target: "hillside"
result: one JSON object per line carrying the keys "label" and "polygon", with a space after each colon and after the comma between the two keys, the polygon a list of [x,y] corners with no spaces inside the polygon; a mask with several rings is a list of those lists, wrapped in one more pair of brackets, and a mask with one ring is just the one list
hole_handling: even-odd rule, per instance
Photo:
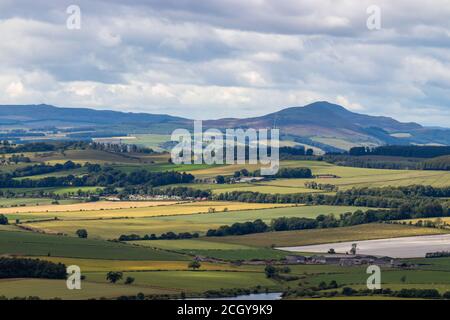
{"label": "hillside", "polygon": [[[339,105],[323,102],[316,102],[305,106],[285,108],[280,111],[257,117],[240,119],[232,118],[204,121],[204,127],[225,128],[279,128],[283,139],[296,143],[315,147],[328,151],[335,151],[345,149],[360,145],[404,144],[433,144],[450,145],[450,129],[427,128],[415,123],[404,123],[388,117],[378,116],[371,116],[352,112]],[[18,137],[25,134],[10,131],[14,129],[21,128],[35,132],[50,130],[66,133],[65,138],[72,139],[83,139],[134,134],[158,133],[169,134],[176,128],[190,128],[193,120],[163,114],[129,113],[106,110],[96,110],[84,108],[63,108],[47,105],[5,105],[0,107],[0,128],[7,131],[3,134],[3,138]]]}
{"label": "hillside", "polygon": [[364,145],[403,144],[450,144],[450,130],[426,128],[416,123],[404,123],[388,117],[378,116],[371,116],[352,112],[339,105],[323,102],[316,102],[302,107],[290,107],[277,112],[258,117],[243,119],[223,119],[207,121],[207,125],[220,128],[239,127],[269,128],[274,127],[279,128],[282,134],[291,138],[295,141],[309,144],[324,148],[331,146],[347,150],[349,146]]}

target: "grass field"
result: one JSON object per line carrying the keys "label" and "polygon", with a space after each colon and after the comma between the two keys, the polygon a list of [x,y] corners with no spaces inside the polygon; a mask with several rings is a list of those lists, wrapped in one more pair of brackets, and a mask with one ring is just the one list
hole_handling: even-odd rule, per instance
{"label": "grass field", "polygon": [[100,259],[135,260],[152,260],[163,261],[168,260],[179,261],[186,260],[187,257],[170,252],[135,246],[105,241],[53,235],[48,235],[23,231],[10,231],[0,230],[0,255],[4,254],[28,256],[45,256],[68,257]]}
{"label": "grass field", "polygon": [[[78,265],[83,272],[91,272],[128,271],[189,271],[188,264],[189,261],[166,261],[144,260],[117,260],[95,259],[66,258],[62,257],[39,257],[35,257],[36,258],[57,263],[62,263],[66,265]],[[263,266],[239,266],[239,267],[226,263],[214,263],[202,262],[201,266],[201,270],[228,271],[240,271],[245,272],[249,271],[256,272],[263,272]]]}
{"label": "grass field", "polygon": [[410,236],[428,235],[446,233],[446,231],[432,228],[422,228],[404,225],[384,224],[376,223],[347,227],[293,231],[287,231],[267,233],[254,234],[239,236],[217,237],[205,238],[205,240],[235,244],[244,244],[250,246],[265,247],[269,247],[274,245],[278,247],[291,246],[298,246],[316,244],[361,240],[366,240]]}
{"label": "grass field", "polygon": [[[301,206],[270,209],[271,204],[254,204],[232,203],[221,206],[229,208],[228,213],[218,209],[216,213],[200,214],[189,214],[200,210],[204,213],[211,205],[209,204],[199,208],[194,202],[190,204],[150,208],[143,210],[142,208],[125,210],[111,210],[92,213],[86,212],[81,213],[83,217],[107,216],[112,213],[117,216],[115,211],[120,211],[122,216],[126,215],[137,217],[132,219],[75,220],[67,220],[49,221],[34,223],[27,223],[27,226],[48,232],[60,232],[73,235],[76,230],[82,228],[87,229],[91,236],[106,239],[118,238],[122,234],[133,234],[143,235],[152,233],[159,234],[170,231],[177,232],[198,232],[203,234],[209,229],[236,222],[244,222],[259,219],[269,222],[274,218],[283,217],[315,217],[320,214],[338,214],[346,212],[352,212],[359,209],[367,209],[362,207],[328,206]],[[139,210],[143,215],[151,216],[151,210],[155,210],[155,217],[149,218],[143,218],[135,213]],[[66,218],[80,219],[80,213],[65,214]],[[233,204],[243,211],[233,211]],[[248,211],[244,208],[254,208]]]}
{"label": "grass field", "polygon": [[[135,278],[135,286],[150,286],[162,289],[166,289],[189,292],[202,292],[208,290],[217,290],[223,288],[253,288],[258,285],[272,289],[281,287],[275,281],[266,278],[264,272],[237,272],[215,271],[162,271],[160,272],[125,272],[123,277],[131,276]],[[104,273],[89,273],[87,276],[89,281],[105,283],[106,281]]]}
{"label": "grass field", "polygon": [[[24,210],[25,211],[30,209],[28,208],[36,208],[36,206],[44,206],[49,205],[55,200],[47,198],[0,198],[0,206],[2,209],[2,213],[7,213],[12,210],[13,211],[15,210],[20,211]],[[67,200],[59,200],[60,204],[65,205],[77,203],[80,201],[76,200],[69,199]]]}
{"label": "grass field", "polygon": [[38,296],[42,299],[46,299],[59,298],[67,300],[76,300],[106,297],[104,298],[114,298],[123,295],[135,295],[140,292],[147,294],[172,294],[178,292],[173,290],[143,286],[141,287],[116,284],[102,283],[98,283],[86,281],[82,281],[82,290],[68,290],[66,284],[66,280],[31,279],[0,279],[0,296],[5,296],[9,298],[20,297]]}
{"label": "grass field", "polygon": [[47,192],[51,192],[57,195],[70,194],[76,194],[78,191],[95,193],[98,190],[102,190],[103,188],[104,187],[86,186],[84,187],[49,187],[27,188],[0,188],[0,190],[4,192],[9,191],[20,194],[25,194],[29,193],[33,194],[40,191]]}
{"label": "grass field", "polygon": [[158,240],[154,241],[150,240],[148,241],[136,241],[131,243],[138,245],[174,251],[191,255],[209,257],[217,259],[230,260],[241,260],[264,259],[273,259],[277,260],[285,257],[288,254],[276,250],[265,248],[258,248],[241,245],[229,244],[217,242],[213,242],[198,240]]}

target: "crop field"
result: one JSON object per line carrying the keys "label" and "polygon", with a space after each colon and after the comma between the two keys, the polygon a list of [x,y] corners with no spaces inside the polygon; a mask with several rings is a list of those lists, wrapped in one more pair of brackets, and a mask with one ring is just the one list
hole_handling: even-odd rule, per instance
{"label": "crop field", "polygon": [[169,252],[147,248],[104,241],[63,236],[51,235],[22,231],[0,230],[0,255],[5,254],[9,254],[27,256],[48,256],[65,257],[88,258],[107,259],[130,260],[174,260],[174,261],[188,259],[184,256]]}
{"label": "crop field", "polygon": [[100,163],[98,164],[107,163],[138,163],[140,162],[138,158],[127,156],[120,154],[97,150],[68,150],[63,153],[54,152],[44,153],[37,153],[34,158],[32,158],[33,161],[44,162],[52,164],[59,163],[63,163],[69,160],[74,161],[72,162],[83,164],[87,162],[92,163]]}
{"label": "crop field", "polygon": [[[11,210],[17,212],[13,210],[17,210],[18,213],[23,210],[25,211],[29,208],[35,208],[41,206],[46,206],[51,204],[55,200],[47,198],[0,198],[0,206],[2,209],[2,213],[7,213]],[[67,199],[69,200],[59,200],[60,204],[64,205],[73,204],[79,202],[78,200]]]}
{"label": "crop field", "polygon": [[249,246],[266,247],[274,246],[279,247],[284,247],[308,245],[349,241],[379,239],[412,236],[429,235],[446,233],[445,230],[417,227],[404,225],[386,224],[374,223],[347,227],[293,231],[272,232],[271,234],[254,234],[239,236],[217,237],[205,238],[206,241],[210,241],[238,244],[244,244]]}
{"label": "crop field", "polygon": [[[32,215],[36,217],[56,217],[61,220],[76,220],[99,219],[105,219],[159,217],[177,215],[175,216],[183,215],[202,214],[212,212],[224,212],[229,213],[235,211],[264,209],[269,208],[276,208],[291,207],[291,204],[250,203],[211,201],[192,202],[158,201],[130,201],[123,204],[120,202],[103,202],[103,204],[98,204],[98,202],[82,204],[87,206],[84,210],[82,205],[78,211],[76,207],[68,206],[70,210],[62,211],[60,205],[52,206],[53,209],[43,211],[31,212],[25,209],[24,213],[28,216]],[[111,209],[115,206],[123,209]],[[107,208],[101,208],[104,204]],[[15,215],[20,217],[19,213]]]}
{"label": "crop field", "polygon": [[[83,220],[82,217],[94,217],[93,213],[78,213],[66,214],[67,219],[72,216],[72,220],[45,221],[25,224],[29,227],[53,233],[62,233],[73,235],[77,229],[87,229],[91,236],[106,239],[114,239],[123,234],[134,234],[143,235],[152,233],[159,234],[170,231],[177,232],[197,232],[203,234],[209,229],[236,222],[244,222],[259,219],[269,222],[274,218],[283,217],[315,217],[321,214],[337,214],[355,211],[359,209],[367,209],[363,207],[329,206],[288,206],[270,209],[275,204],[256,204],[236,203],[222,204],[221,207],[227,207],[229,211],[218,210],[214,213],[191,214],[197,212],[207,212],[211,205],[206,205],[203,209],[196,207],[195,203],[148,208],[144,214],[150,217],[150,210],[167,209],[167,214],[163,215],[161,210],[155,212],[154,217],[148,218],[144,218],[134,215],[135,218],[125,219],[107,219]],[[111,210],[94,213],[99,216],[104,215],[106,216],[113,212],[122,210]],[[143,210],[143,208],[129,210],[128,216],[132,217],[136,210]],[[231,211],[234,204],[241,210],[239,211]],[[190,210],[184,212],[180,209]],[[175,206],[177,210],[172,210]]]}
{"label": "crop field", "polygon": [[[1,211],[5,214],[18,213],[35,213],[48,212],[52,213],[59,212],[88,211],[105,210],[138,208],[168,205],[179,203],[174,201],[103,201],[91,202],[77,203],[61,204],[57,205],[51,204],[50,199],[48,199],[47,203],[43,202],[43,205],[22,207],[18,207],[6,208]],[[21,199],[14,199],[19,203]]]}
{"label": "crop field", "polygon": [[[83,272],[91,272],[128,271],[189,271],[188,264],[189,261],[166,261],[144,260],[118,260],[96,259],[65,258],[63,257],[38,257],[39,259],[67,265],[78,265]],[[206,271],[214,270],[215,271],[241,271],[262,272],[264,267],[262,266],[237,266],[226,263],[215,263],[203,262],[201,266],[201,270]]]}

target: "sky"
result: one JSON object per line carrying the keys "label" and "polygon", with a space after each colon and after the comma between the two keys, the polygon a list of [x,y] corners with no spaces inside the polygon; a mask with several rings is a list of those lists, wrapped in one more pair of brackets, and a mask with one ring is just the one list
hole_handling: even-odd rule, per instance
{"label": "sky", "polygon": [[[366,114],[390,116],[402,121],[412,121],[431,126],[450,126],[450,0],[370,0],[244,0],[78,0],[0,0],[0,104],[49,104],[68,107],[85,107],[133,112],[162,113],[198,119],[257,116],[294,106],[302,106],[315,101],[324,100],[339,104],[353,111]],[[78,17],[72,9],[74,4],[81,10]]]}

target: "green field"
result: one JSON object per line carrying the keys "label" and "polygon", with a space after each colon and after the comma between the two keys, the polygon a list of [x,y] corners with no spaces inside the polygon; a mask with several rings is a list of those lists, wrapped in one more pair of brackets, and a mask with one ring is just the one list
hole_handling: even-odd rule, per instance
{"label": "green field", "polygon": [[156,250],[149,248],[140,247],[98,240],[82,239],[72,237],[52,235],[48,235],[23,231],[8,231],[0,230],[0,255],[5,254],[11,254],[29,256],[44,256],[67,257],[107,259],[128,260],[184,260],[188,259],[187,257],[166,251]]}
{"label": "green field", "polygon": [[[136,279],[134,285],[139,286],[148,286],[173,290],[191,292],[202,292],[208,290],[218,290],[222,288],[253,288],[259,285],[271,289],[275,289],[281,287],[274,281],[266,278],[263,272],[238,272],[216,271],[161,271],[159,272],[128,272],[124,273],[124,277],[131,276]],[[89,281],[100,282],[106,282],[105,273],[89,273],[87,277]]]}
{"label": "green field", "polygon": [[345,227],[325,229],[318,229],[294,231],[284,231],[268,233],[263,233],[238,236],[217,237],[205,238],[205,240],[217,242],[221,242],[233,244],[244,244],[249,246],[264,247],[268,247],[275,246],[279,247],[288,246],[298,246],[327,243],[340,242],[359,240],[366,240],[410,236],[429,235],[433,234],[448,233],[448,231],[430,228],[421,228],[412,226],[391,224],[375,223]]}
{"label": "green field", "polygon": [[264,259],[273,259],[277,260],[285,257],[287,254],[280,251],[266,248],[257,248],[248,246],[198,240],[150,240],[148,241],[138,241],[130,242],[136,245],[151,247],[174,251],[191,255],[208,257],[217,259],[228,260],[241,260]]}
{"label": "green field", "polygon": [[[51,202],[55,201],[53,199],[45,198],[0,198],[0,208],[7,207],[29,206],[31,206],[48,205],[53,203]],[[59,200],[60,205],[61,204],[67,204],[76,203],[80,201],[69,199],[71,200]]]}
{"label": "green field", "polygon": [[[252,221],[256,219],[261,219],[269,223],[273,218],[284,217],[306,217],[313,218],[321,214],[337,214],[348,212],[353,212],[359,209],[365,210],[367,208],[362,207],[330,206],[299,206],[295,207],[268,209],[221,212],[202,214],[192,214],[170,215],[158,217],[125,219],[81,220],[68,220],[48,221],[36,223],[27,223],[28,226],[42,230],[53,232],[60,232],[71,235],[78,229],[83,228],[88,230],[92,237],[107,239],[113,239],[118,237],[123,234],[137,234],[142,236],[146,234],[159,234],[170,231],[177,232],[198,232],[203,234],[209,229],[236,222],[241,222]],[[81,214],[74,212],[73,215],[75,217]],[[151,211],[145,208],[139,208],[140,211],[145,210]],[[163,207],[160,209],[168,209],[171,207]],[[89,213],[81,213],[87,217]],[[69,213],[64,216],[70,216],[73,214]],[[150,210],[158,210],[158,208],[153,208]],[[226,207],[232,208],[231,204]],[[111,210],[104,213],[109,214]],[[121,211],[128,211],[124,209]]]}
{"label": "green field", "polygon": [[[278,193],[282,194],[295,193],[314,193],[322,191],[305,188],[305,182],[313,181],[324,184],[333,184],[338,186],[340,190],[350,189],[354,187],[374,187],[397,186],[404,186],[417,184],[434,186],[439,187],[450,185],[450,172],[443,171],[421,170],[401,170],[373,169],[349,167],[338,166],[322,161],[281,161],[281,167],[309,167],[314,175],[335,175],[340,178],[295,179],[281,179],[252,183],[223,184],[223,185],[201,183],[193,185],[196,188],[210,190],[217,194],[229,191],[248,191],[266,193]],[[251,170],[258,169],[253,165],[228,165],[230,166],[212,167],[204,170],[200,169],[191,171],[196,177],[205,178],[207,177],[212,178],[218,175],[233,175],[234,171],[244,168]]]}
{"label": "green field", "polygon": [[107,298],[115,298],[122,295],[135,295],[140,292],[147,294],[172,294],[177,292],[172,290],[142,286],[143,287],[104,283],[99,283],[84,281],[81,290],[68,290],[66,284],[66,280],[31,279],[0,279],[0,296],[5,296],[9,298],[34,296],[43,299],[49,299],[58,298],[68,300],[81,300],[104,297]]}

